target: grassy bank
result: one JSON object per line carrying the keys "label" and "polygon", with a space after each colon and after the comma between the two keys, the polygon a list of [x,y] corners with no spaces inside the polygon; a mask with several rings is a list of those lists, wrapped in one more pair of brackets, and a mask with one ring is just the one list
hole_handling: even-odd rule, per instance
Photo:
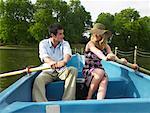
{"label": "grassy bank", "polygon": [[37,48],[38,50],[38,45],[2,45],[1,47],[0,45],[0,49],[36,49]]}

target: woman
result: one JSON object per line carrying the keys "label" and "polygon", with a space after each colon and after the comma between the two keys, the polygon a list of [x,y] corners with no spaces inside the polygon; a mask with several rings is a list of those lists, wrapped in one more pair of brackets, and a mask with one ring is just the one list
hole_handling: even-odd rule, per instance
{"label": "woman", "polygon": [[104,25],[100,23],[96,23],[92,29],[90,31],[91,35],[91,39],[90,40],[86,45],[84,54],[85,56],[85,65],[83,69],[83,74],[86,80],[86,84],[89,88],[88,94],[86,99],[91,99],[94,92],[98,90],[97,96],[97,100],[100,100],[105,98],[106,91],[107,87],[108,78],[105,72],[103,66],[102,68],[101,60],[115,60],[116,57],[112,52],[110,47],[107,43],[107,39],[111,36],[111,32],[107,30],[105,30],[105,26]]}

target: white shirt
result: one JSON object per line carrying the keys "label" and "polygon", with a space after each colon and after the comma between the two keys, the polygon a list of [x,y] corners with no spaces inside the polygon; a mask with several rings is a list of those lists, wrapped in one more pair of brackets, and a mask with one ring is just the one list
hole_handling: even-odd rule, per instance
{"label": "white shirt", "polygon": [[[70,46],[68,42],[63,40],[63,41],[59,43],[56,47],[56,48],[53,47],[50,39],[45,39],[41,41],[39,45],[39,56],[42,62],[44,62],[44,58],[49,57],[53,60],[56,61],[56,62],[64,59],[65,55],[67,55],[67,54],[71,56],[72,54]],[[55,70],[50,69],[49,71],[48,69],[49,73],[51,73]],[[64,69],[62,68],[58,70],[57,71]],[[45,63],[44,66],[47,66]]]}

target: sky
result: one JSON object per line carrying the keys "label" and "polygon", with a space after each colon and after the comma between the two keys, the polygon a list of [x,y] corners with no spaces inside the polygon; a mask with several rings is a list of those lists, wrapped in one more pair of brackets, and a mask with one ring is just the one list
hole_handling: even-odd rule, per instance
{"label": "sky", "polygon": [[[99,14],[103,12],[105,13],[109,13],[113,15],[116,13],[118,13],[122,10],[131,7],[129,8],[133,8],[137,11],[138,11],[141,17],[146,16],[150,16],[150,0],[80,0],[82,5],[84,6],[86,11],[89,12],[90,12],[92,19],[93,22],[96,21],[97,18]],[[36,0],[30,0],[34,3],[35,3]],[[70,0],[64,0],[67,2]]]}

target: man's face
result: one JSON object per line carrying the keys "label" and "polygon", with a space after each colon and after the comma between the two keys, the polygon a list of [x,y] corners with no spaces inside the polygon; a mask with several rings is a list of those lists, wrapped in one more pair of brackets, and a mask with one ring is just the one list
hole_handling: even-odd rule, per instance
{"label": "man's face", "polygon": [[64,37],[64,30],[62,29],[63,30],[58,30],[56,36],[56,40],[59,42],[63,41]]}

